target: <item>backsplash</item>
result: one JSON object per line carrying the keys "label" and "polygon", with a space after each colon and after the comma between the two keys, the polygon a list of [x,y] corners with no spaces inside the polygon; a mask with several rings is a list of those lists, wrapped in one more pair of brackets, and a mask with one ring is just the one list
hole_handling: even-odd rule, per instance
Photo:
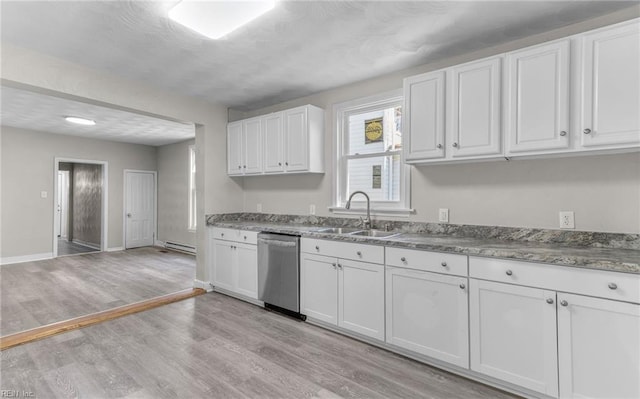
{"label": "backsplash", "polygon": [[[405,233],[415,233],[489,239],[507,241],[516,241],[560,244],[574,247],[578,246],[598,248],[612,248],[640,250],[640,234],[628,234],[578,231],[504,227],[495,226],[462,225],[381,220],[373,220],[373,228],[382,229],[388,226],[390,230],[399,231]],[[254,213],[229,213],[227,214],[214,214],[206,216],[207,225],[213,224],[217,222],[258,222],[262,223],[342,227],[359,227],[360,220],[355,218],[345,218],[293,215]]]}

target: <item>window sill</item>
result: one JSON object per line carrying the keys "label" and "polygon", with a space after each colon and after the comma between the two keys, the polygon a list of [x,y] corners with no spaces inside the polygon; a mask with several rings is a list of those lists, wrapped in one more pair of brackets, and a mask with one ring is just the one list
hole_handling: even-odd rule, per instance
{"label": "window sill", "polygon": [[[415,213],[415,210],[410,208],[392,208],[376,207],[371,209],[370,214],[373,216],[398,217],[404,217],[408,218],[411,214]],[[342,215],[366,215],[366,208],[359,208],[347,209],[343,207],[337,207],[329,207],[329,211],[332,213]]]}

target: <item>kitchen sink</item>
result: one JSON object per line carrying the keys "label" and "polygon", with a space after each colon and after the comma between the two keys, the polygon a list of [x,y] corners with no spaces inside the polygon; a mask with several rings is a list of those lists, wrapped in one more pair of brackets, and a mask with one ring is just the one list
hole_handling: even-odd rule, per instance
{"label": "kitchen sink", "polygon": [[400,235],[401,233],[382,230],[371,229],[369,230],[365,230],[357,231],[350,233],[349,234],[349,235],[356,236],[362,236],[376,238],[387,238],[395,236]]}
{"label": "kitchen sink", "polygon": [[329,228],[320,228],[314,231],[317,232],[321,233],[342,234],[349,234],[356,233],[361,231],[363,230],[359,228],[347,227],[333,227]]}

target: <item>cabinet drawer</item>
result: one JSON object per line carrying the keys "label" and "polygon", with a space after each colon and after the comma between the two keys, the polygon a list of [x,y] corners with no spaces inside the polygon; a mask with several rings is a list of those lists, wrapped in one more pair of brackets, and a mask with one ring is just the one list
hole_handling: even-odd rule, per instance
{"label": "cabinet drawer", "polygon": [[386,247],[386,254],[385,259],[386,265],[418,270],[449,274],[463,276],[467,277],[467,255],[462,255],[450,254],[417,250],[390,247]]}
{"label": "cabinet drawer", "polygon": [[240,230],[225,228],[214,227],[212,230],[212,238],[222,240],[252,244],[257,245],[257,232],[252,231]]}
{"label": "cabinet drawer", "polygon": [[356,243],[352,242],[345,242],[325,240],[301,238],[301,251],[307,253],[329,256],[345,259],[349,259],[373,263],[384,264],[384,247],[380,246]]}
{"label": "cabinet drawer", "polygon": [[591,296],[636,303],[640,303],[640,275],[552,265],[498,259],[469,257],[469,277],[554,290],[562,292],[574,293]]}

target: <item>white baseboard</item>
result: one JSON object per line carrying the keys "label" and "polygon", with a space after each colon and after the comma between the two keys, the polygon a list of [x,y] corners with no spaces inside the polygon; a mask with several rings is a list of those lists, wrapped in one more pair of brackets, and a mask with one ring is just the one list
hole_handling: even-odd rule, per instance
{"label": "white baseboard", "polygon": [[209,282],[201,281],[203,280],[194,279],[193,286],[193,288],[200,288],[206,290],[207,292],[211,292],[213,289],[213,288]]}
{"label": "white baseboard", "polygon": [[107,252],[111,252],[122,251],[126,248],[123,247],[112,247],[107,249]]}
{"label": "white baseboard", "polygon": [[4,265],[27,262],[51,259],[53,258],[53,252],[45,253],[26,255],[20,256],[8,257],[0,258],[0,265]]}
{"label": "white baseboard", "polygon": [[154,240],[154,246],[161,247],[163,247],[164,248],[166,244],[164,241],[156,240]]}
{"label": "white baseboard", "polygon": [[101,248],[99,244],[92,243],[77,239],[73,239],[72,242],[80,245],[88,247],[93,249],[100,250],[101,250]]}

